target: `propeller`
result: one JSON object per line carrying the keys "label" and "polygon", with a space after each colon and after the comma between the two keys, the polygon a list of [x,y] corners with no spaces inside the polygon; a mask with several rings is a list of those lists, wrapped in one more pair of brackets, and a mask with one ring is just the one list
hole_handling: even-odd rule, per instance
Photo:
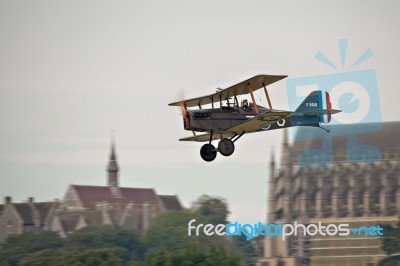
{"label": "propeller", "polygon": [[187,110],[187,106],[186,106],[185,102],[181,102],[180,104],[182,116],[183,116],[184,123],[184,127],[185,129],[189,129],[190,127],[188,114]]}
{"label": "propeller", "polygon": [[182,115],[184,118],[187,117],[187,107],[185,102],[180,102],[179,104],[180,106]]}
{"label": "propeller", "polygon": [[186,103],[184,101],[184,95],[182,89],[179,93],[179,101],[182,101],[179,104],[179,105],[181,109],[181,113],[183,117],[184,123],[184,127],[185,129],[189,129],[190,128],[189,119]]}

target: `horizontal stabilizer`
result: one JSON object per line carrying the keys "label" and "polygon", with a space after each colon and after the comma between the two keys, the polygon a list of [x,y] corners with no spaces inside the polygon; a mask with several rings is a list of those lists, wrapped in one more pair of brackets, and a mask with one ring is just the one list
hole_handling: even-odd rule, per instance
{"label": "horizontal stabilizer", "polygon": [[322,109],[318,109],[311,111],[304,114],[305,115],[309,116],[326,115],[331,114],[329,115],[335,114],[341,112],[341,110],[331,109],[327,110],[329,109],[320,110]]}

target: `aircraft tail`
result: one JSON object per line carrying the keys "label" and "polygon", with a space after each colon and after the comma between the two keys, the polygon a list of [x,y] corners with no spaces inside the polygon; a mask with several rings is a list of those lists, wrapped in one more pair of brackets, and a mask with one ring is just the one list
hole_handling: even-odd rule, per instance
{"label": "aircraft tail", "polygon": [[314,91],[309,94],[296,110],[296,112],[311,116],[319,116],[319,123],[329,123],[331,120],[331,115],[340,112],[339,110],[332,109],[332,105],[330,101],[330,97],[328,92],[318,91]]}

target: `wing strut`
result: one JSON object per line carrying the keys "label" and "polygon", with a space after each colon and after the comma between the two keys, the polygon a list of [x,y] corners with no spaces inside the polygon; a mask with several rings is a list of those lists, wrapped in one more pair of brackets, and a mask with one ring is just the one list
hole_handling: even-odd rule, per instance
{"label": "wing strut", "polygon": [[247,87],[252,99],[253,104],[255,112],[258,115],[259,114],[257,105],[253,94],[253,90],[250,84],[251,83],[247,83]]}
{"label": "wing strut", "polygon": [[246,133],[245,132],[244,130],[241,134],[234,139],[234,138],[236,135],[235,136],[230,139],[232,140],[233,138],[233,142],[235,142]]}
{"label": "wing strut", "polygon": [[264,90],[268,103],[270,111],[271,109],[272,111],[272,106],[269,95],[267,89],[265,85],[265,83],[263,83]]}

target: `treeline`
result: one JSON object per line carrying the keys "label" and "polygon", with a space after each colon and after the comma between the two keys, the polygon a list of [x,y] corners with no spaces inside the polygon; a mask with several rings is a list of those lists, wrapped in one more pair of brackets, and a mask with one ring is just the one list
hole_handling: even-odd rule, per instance
{"label": "treeline", "polygon": [[389,224],[382,224],[383,229],[382,246],[383,251],[386,253],[387,257],[380,261],[379,266],[396,266],[400,265],[400,222],[396,225],[398,226],[393,226]]}
{"label": "treeline", "polygon": [[256,241],[245,241],[244,237],[198,236],[187,236],[187,223],[192,219],[196,219],[198,223],[227,223],[228,207],[224,199],[216,197],[201,196],[194,205],[194,210],[167,212],[159,215],[153,225],[142,236],[132,230],[111,226],[85,227],[71,234],[66,238],[61,238],[57,233],[48,231],[11,236],[0,247],[0,266],[65,266],[74,265],[79,266],[83,265],[110,266],[125,265],[134,266],[183,265],[187,266],[194,265],[206,266],[219,265],[253,265],[261,249],[257,248]]}

